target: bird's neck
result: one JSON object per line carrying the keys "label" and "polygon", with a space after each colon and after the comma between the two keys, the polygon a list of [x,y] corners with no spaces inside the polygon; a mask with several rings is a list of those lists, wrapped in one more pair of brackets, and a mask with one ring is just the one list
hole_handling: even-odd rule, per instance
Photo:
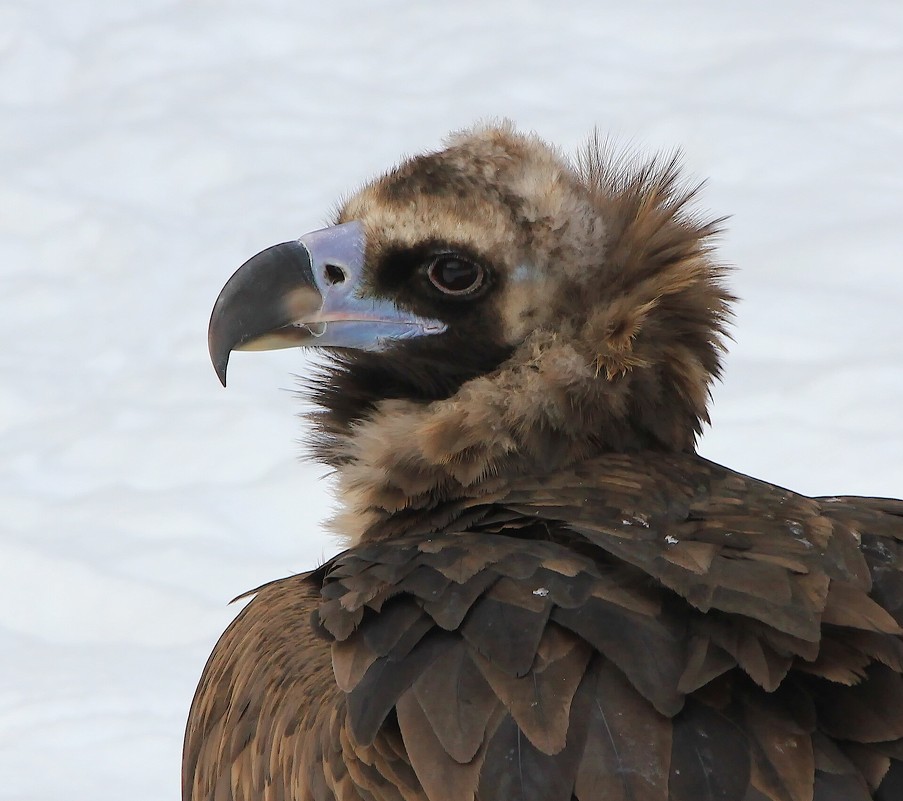
{"label": "bird's neck", "polygon": [[528,457],[512,432],[484,420],[478,423],[449,401],[423,405],[394,400],[384,402],[372,417],[356,425],[354,435],[344,443],[346,461],[336,468],[337,493],[342,505],[331,526],[335,533],[350,543],[393,536],[394,531],[432,533],[445,527],[474,505],[492,501],[518,475],[534,468],[534,461]]}
{"label": "bird's neck", "polygon": [[636,451],[654,447],[648,436],[625,420],[627,406],[621,393],[599,392],[600,381],[591,360],[570,345],[551,335],[533,342],[533,347],[495,372],[468,381],[451,397],[427,403],[395,398],[378,402],[366,418],[354,422],[343,436],[332,435],[329,462],[336,470],[342,509],[333,522],[335,532],[351,542],[388,535],[403,522],[405,529],[438,530],[474,505],[492,501],[512,479],[525,474],[545,474],[608,451]]}

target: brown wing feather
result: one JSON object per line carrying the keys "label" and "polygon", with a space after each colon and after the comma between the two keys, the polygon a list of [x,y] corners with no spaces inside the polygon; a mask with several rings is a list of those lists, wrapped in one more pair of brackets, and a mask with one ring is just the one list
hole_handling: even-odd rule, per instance
{"label": "brown wing feather", "polygon": [[694,456],[609,456],[551,476],[522,478],[468,511],[469,528],[419,534],[413,522],[407,537],[361,544],[313,573],[264,586],[222,638],[205,670],[186,734],[184,780],[186,799],[306,799],[434,801],[521,799],[600,801],[897,801],[903,779],[903,502],[878,499],[809,499],[728,471]]}
{"label": "brown wing feather", "polygon": [[309,616],[319,601],[319,587],[302,575],[264,586],[223,635],[207,663],[190,712],[183,753],[183,798],[223,801],[300,798],[331,799],[347,772],[332,736],[330,721],[338,720],[343,703],[332,673],[329,647],[311,629]]}

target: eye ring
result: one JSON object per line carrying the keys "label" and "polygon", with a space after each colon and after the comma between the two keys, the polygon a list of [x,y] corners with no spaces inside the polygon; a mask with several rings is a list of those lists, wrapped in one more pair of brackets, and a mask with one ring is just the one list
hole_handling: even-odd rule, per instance
{"label": "eye ring", "polygon": [[426,275],[433,287],[447,296],[458,297],[470,296],[478,292],[486,283],[487,271],[481,264],[453,253],[444,253],[434,257],[426,266]]}

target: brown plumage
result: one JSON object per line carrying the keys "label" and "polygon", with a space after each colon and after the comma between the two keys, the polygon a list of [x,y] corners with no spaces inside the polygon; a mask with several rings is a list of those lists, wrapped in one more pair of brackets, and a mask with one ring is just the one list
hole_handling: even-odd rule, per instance
{"label": "brown plumage", "polygon": [[[184,746],[184,799],[360,801],[573,801],[900,801],[903,788],[903,501],[865,498],[808,498],[708,462],[694,454],[732,300],[708,246],[717,226],[693,217],[673,160],[642,166],[614,163],[594,144],[572,166],[546,144],[499,125],[456,135],[443,151],[411,159],[348,200],[331,230],[350,257],[320,257],[316,235],[248,263],[225,289],[211,323],[211,352],[222,377],[229,349],[284,341],[331,347],[332,360],[312,381],[316,456],[335,469],[343,508],[333,524],[352,546],[316,570],[264,585],[232,624],[210,657],[192,707]],[[350,287],[354,312],[330,310],[329,293]],[[401,316],[420,333],[384,334]],[[294,278],[283,278],[284,259],[296,259]]]}

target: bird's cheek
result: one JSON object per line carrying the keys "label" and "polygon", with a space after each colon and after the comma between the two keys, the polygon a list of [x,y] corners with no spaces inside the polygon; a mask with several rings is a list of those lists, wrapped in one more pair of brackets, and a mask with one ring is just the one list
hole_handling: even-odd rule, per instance
{"label": "bird's cheek", "polygon": [[548,309],[551,298],[551,287],[547,287],[544,282],[535,280],[508,281],[508,283],[498,305],[498,312],[504,337],[508,344],[520,343],[528,335],[542,325],[543,309]]}

